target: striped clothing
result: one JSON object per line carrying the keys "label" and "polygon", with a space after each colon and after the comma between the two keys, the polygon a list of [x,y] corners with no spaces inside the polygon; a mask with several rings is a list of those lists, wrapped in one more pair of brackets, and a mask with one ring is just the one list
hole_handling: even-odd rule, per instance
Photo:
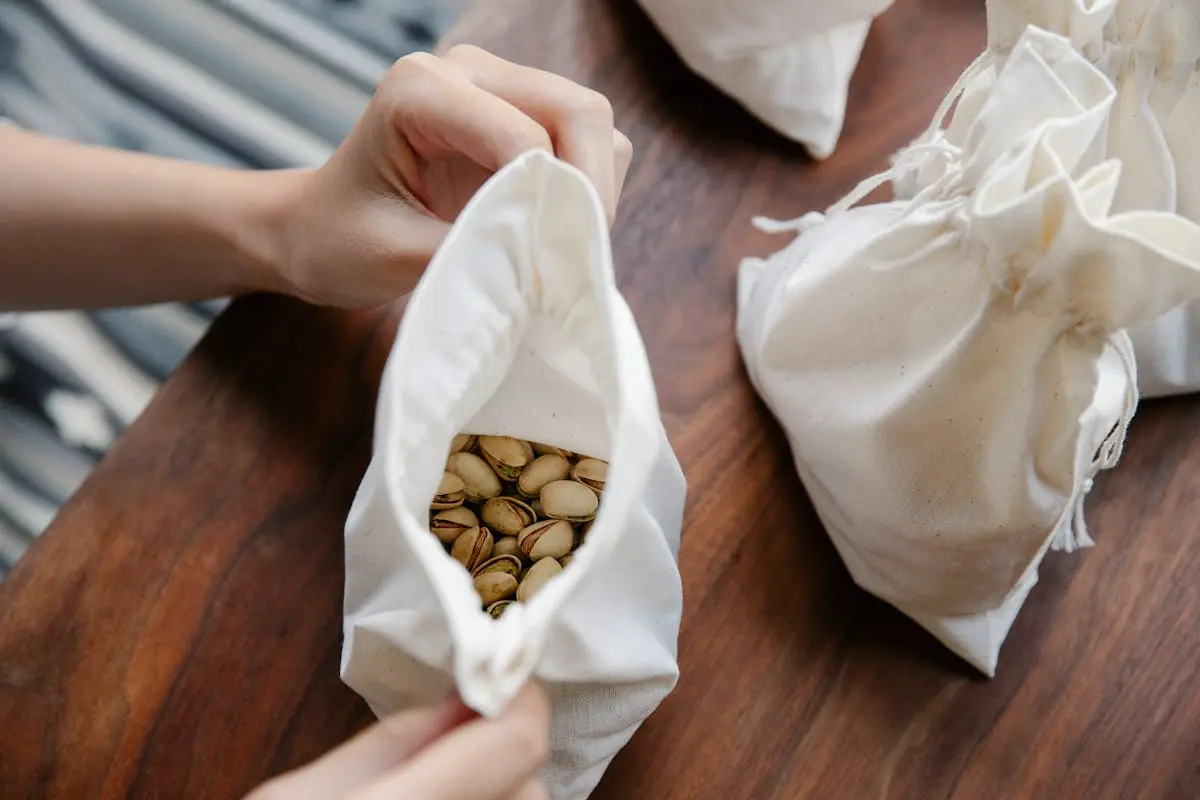
{"label": "striped clothing", "polygon": [[[396,57],[432,46],[468,0],[70,0],[10,0],[0,3],[0,117],[57,137],[233,167],[266,168],[321,164],[357,120],[381,74]],[[30,313],[0,320],[0,578],[44,529],[119,434],[140,413],[165,378],[200,337],[225,301],[81,312]]]}

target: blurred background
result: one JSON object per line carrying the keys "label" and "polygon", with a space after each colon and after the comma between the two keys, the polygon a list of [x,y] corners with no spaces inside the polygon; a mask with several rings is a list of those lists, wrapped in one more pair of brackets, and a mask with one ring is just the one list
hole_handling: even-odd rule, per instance
{"label": "blurred background", "polygon": [[[252,169],[320,164],[352,127],[385,69],[399,56],[432,47],[471,0],[0,0],[0,117],[56,137],[222,165]],[[203,303],[18,315],[12,327],[0,333],[0,580],[39,534],[124,428],[132,422],[224,305],[223,299]]]}

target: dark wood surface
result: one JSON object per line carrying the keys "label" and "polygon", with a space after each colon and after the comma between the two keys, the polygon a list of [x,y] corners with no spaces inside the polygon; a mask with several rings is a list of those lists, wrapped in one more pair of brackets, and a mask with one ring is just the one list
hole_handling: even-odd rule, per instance
{"label": "dark wood surface", "polygon": [[[997,679],[983,680],[901,615],[853,587],[802,493],[781,434],[745,380],[734,341],[734,281],[738,257],[780,245],[748,227],[751,214],[795,216],[833,201],[923,127],[942,94],[984,41],[981,0],[901,0],[875,27],[856,78],[844,141],[830,162],[816,166],[683,70],[630,0],[487,0],[451,36],[575,78],[607,93],[638,151],[614,234],[619,277],[648,347],[668,431],[690,481],[682,564],[686,597],[679,686],[615,761],[596,796],[623,800],[715,798],[1192,798],[1200,796],[1200,401],[1189,399],[1149,404],[1139,413],[1124,462],[1097,486],[1088,508],[1098,547],[1075,558],[1052,555],[1004,650]],[[368,456],[375,388],[399,311],[352,314],[318,310],[282,298],[258,297],[234,304],[0,589],[0,795],[6,798],[235,798],[268,776],[313,758],[370,721],[365,705],[338,681],[343,519]]]}

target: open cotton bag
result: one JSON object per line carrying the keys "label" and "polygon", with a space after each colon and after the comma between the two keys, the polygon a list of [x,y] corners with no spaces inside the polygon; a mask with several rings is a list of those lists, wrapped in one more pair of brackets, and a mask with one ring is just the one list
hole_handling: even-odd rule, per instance
{"label": "open cotton bag", "polygon": [[805,145],[813,158],[824,159],[833,152],[843,125],[850,79],[857,65],[872,19],[892,5],[890,0],[642,0],[638,1],[687,65],[778,132]]}
{"label": "open cotton bag", "polygon": [[[1111,82],[1064,38],[1029,27],[1013,48],[957,147],[929,142],[902,153],[894,169],[866,182],[828,212],[773,226],[802,232],[769,260],[746,260],[739,274],[738,337],[751,380],[788,434],[797,469],[833,542],[857,584],[901,609],[979,670],[994,675],[1001,643],[1037,577],[1037,566],[1052,543],[1066,550],[1088,542],[1082,504],[1097,471],[1114,465],[1137,402],[1136,370],[1125,329],[1200,297],[1200,227],[1166,211],[1111,213],[1121,164],[1106,160],[1077,175],[1077,166],[1104,133],[1115,95]],[[871,190],[926,160],[940,164],[940,174],[910,199],[854,208]]]}
{"label": "open cotton bag", "polygon": [[[554,800],[587,797],[612,758],[674,685],[682,600],[677,558],[685,489],[683,475],[663,431],[645,350],[631,313],[615,286],[605,214],[594,189],[582,173],[544,153],[531,151],[490,178],[464,210],[410,298],[380,386],[372,458],[346,522],[346,584],[342,678],[381,716],[420,703],[435,702],[454,686],[468,705],[486,716],[500,713],[530,677],[542,680],[552,699],[551,755],[543,778]],[[527,603],[515,603],[497,620],[484,613],[468,574],[430,532],[428,513],[455,433],[506,434],[608,459],[610,465],[599,513],[572,562]]]}
{"label": "open cotton bag", "polygon": [[[924,143],[940,140],[960,148],[974,118],[1026,26],[1031,24],[1068,38],[1081,54],[1112,81],[1116,93],[1107,129],[1078,167],[1085,170],[1107,157],[1120,160],[1123,172],[1114,196],[1112,211],[1143,210],[1173,211],[1200,223],[1200,139],[1194,132],[1200,117],[1200,1],[1186,0],[988,0],[988,48],[964,77],[962,99],[945,131],[932,130]],[[1139,388],[1143,398],[1200,391],[1200,304],[1188,304],[1129,330],[1138,364]],[[898,196],[908,196],[937,177],[943,166],[934,160],[919,174],[910,174],[898,181]]]}

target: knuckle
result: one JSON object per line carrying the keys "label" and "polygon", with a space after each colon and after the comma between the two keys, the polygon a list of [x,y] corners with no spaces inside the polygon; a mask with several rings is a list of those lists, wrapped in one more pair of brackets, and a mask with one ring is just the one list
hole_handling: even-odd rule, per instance
{"label": "knuckle", "polygon": [[611,125],[614,114],[612,104],[604,94],[591,89],[582,88],[573,99],[572,108],[574,113],[595,123]]}
{"label": "knuckle", "polygon": [[488,52],[478,46],[470,44],[456,44],[446,51],[445,57],[449,60],[465,63],[476,63],[481,60],[490,56]]}
{"label": "knuckle", "polygon": [[619,131],[617,131],[614,140],[614,146],[616,154],[620,157],[627,158],[633,155],[634,148],[632,142],[627,136]]}
{"label": "knuckle", "polygon": [[404,87],[409,81],[422,76],[426,76],[437,73],[439,59],[430,53],[424,52],[417,52],[405,56],[397,60],[388,70],[380,84],[382,90],[395,91]]}

